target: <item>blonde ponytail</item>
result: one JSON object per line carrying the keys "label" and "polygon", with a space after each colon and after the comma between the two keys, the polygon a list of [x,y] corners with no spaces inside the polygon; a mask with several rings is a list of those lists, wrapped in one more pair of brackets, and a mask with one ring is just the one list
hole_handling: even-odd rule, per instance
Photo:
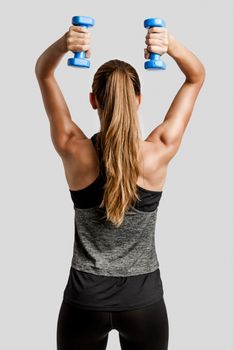
{"label": "blonde ponytail", "polygon": [[101,130],[97,137],[97,144],[101,152],[101,164],[105,166],[106,182],[104,188],[103,200],[99,206],[106,209],[106,218],[117,226],[120,226],[124,218],[125,211],[139,199],[136,184],[139,174],[139,161],[140,129],[137,114],[136,95],[140,95],[140,84],[138,76],[134,68],[124,61],[116,60],[111,60],[100,67],[95,76],[92,88],[100,107],[100,116]]}

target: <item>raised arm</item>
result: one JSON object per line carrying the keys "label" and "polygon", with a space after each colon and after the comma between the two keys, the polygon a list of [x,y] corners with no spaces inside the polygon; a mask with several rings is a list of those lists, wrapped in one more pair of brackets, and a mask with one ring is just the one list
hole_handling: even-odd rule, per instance
{"label": "raised arm", "polygon": [[75,124],[71,117],[68,107],[54,75],[55,69],[66,52],[70,50],[75,51],[87,51],[85,56],[90,57],[89,42],[90,33],[87,32],[86,28],[71,26],[68,32],[67,32],[43,52],[37,60],[35,67],[35,72],[40,88],[45,108],[50,124],[50,128],[52,141],[55,148],[58,153],[61,154],[65,153],[68,147],[69,141],[74,137],[77,139],[83,139],[87,138],[80,128]]}
{"label": "raised arm", "polygon": [[[162,54],[166,52],[174,59],[185,76],[185,80],[173,100],[168,110],[162,123],[157,126],[147,137],[147,141],[157,142],[160,141],[169,149],[168,157],[172,158],[177,151],[182,139],[185,130],[191,117],[195,102],[203,84],[205,79],[205,68],[199,59],[187,48],[177,41],[173,35],[169,34],[166,28],[158,28],[154,27],[148,31],[146,43],[148,44],[150,49],[157,51]],[[145,57],[148,57],[148,52],[146,48]]]}

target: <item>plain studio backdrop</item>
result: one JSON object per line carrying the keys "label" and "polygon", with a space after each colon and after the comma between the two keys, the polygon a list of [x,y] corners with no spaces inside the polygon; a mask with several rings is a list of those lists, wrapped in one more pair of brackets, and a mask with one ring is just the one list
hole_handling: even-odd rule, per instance
{"label": "plain studio backdrop", "polygon": [[[121,1],[44,1],[3,2],[1,10],[1,161],[1,238],[0,247],[1,299],[0,306],[1,332],[0,349],[49,350],[56,349],[56,330],[58,314],[71,263],[74,234],[73,207],[65,178],[62,162],[54,149],[50,136],[49,124],[34,71],[36,60],[43,51],[70,28],[72,15],[82,15],[94,17],[97,23],[91,30],[91,66],[89,70],[74,69],[67,66],[67,59],[74,55],[69,51],[63,58],[55,73],[74,120],[89,138],[100,129],[97,112],[92,109],[88,100],[94,73],[101,64],[113,58],[125,60],[135,67],[141,80],[143,100],[138,113],[144,138],[162,121],[174,97],[184,80],[184,76],[173,59],[166,54],[161,57],[167,63],[167,70],[160,72],[144,71],[144,51],[146,30],[143,25],[144,18],[159,17],[165,19],[168,30],[181,42],[198,56],[206,68],[206,79],[198,98],[178,152],[170,163],[159,209],[155,237],[169,321],[169,350],[233,350],[232,326],[233,322],[232,195],[232,137],[233,133],[232,82],[233,73],[232,30],[232,2],[224,0],[219,2],[207,1]],[[120,349],[117,330],[111,330],[107,349]]]}

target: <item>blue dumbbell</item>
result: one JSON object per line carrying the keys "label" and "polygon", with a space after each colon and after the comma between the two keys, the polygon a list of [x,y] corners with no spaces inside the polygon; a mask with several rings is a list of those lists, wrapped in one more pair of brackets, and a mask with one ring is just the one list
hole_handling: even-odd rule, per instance
{"label": "blue dumbbell", "polygon": [[[151,51],[149,58],[150,60],[145,62],[144,67],[145,69],[150,70],[164,70],[166,69],[166,65],[161,59],[161,55],[157,53],[152,53]],[[145,28],[158,27],[166,27],[165,21],[163,19],[159,18],[149,18],[144,21],[144,26]]]}
{"label": "blue dumbbell", "polygon": [[[86,60],[86,55],[85,51],[81,51],[83,52],[74,52],[74,57],[68,59],[67,64],[70,66],[82,68],[90,68],[90,62],[87,58]],[[91,27],[95,25],[95,21],[93,18],[85,16],[75,16],[73,17],[72,18],[72,24],[76,26],[81,26],[87,28]]]}

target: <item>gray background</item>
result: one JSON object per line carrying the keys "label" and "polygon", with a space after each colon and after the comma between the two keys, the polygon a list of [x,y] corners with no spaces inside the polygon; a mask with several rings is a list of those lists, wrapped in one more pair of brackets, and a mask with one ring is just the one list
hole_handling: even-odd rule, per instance
{"label": "gray background", "polygon": [[[147,136],[152,129],[162,121],[173,98],[184,80],[183,74],[169,55],[163,55],[168,70],[161,72],[145,72],[144,67],[144,52],[146,31],[143,26],[144,19],[150,17],[161,17],[165,19],[169,31],[200,58],[206,69],[206,80],[199,96],[179,150],[170,164],[159,211],[156,234],[156,244],[165,293],[165,298],[169,319],[169,350],[192,350],[196,349],[229,350],[233,348],[232,326],[233,322],[232,243],[232,39],[232,2],[224,0],[220,2],[206,1],[142,1],[138,3],[118,0],[114,1],[48,1],[24,1],[2,4],[1,15],[1,149],[1,240],[0,244],[1,288],[1,331],[0,348],[5,349],[55,349],[57,318],[71,262],[74,235],[73,220],[73,208],[65,177],[62,163],[51,143],[49,125],[34,72],[34,67],[37,57],[70,27],[72,15],[89,15],[96,19],[96,25],[92,30],[91,55],[91,70],[75,70],[67,67],[66,62],[72,53],[67,53],[57,69],[56,76],[75,121],[90,138],[99,129],[99,121],[96,111],[92,110],[88,100],[88,96],[93,76],[97,68],[108,59],[117,58],[130,62],[137,70],[141,79],[143,99],[139,113],[143,136]],[[107,349],[120,349],[117,330],[111,330]]]}

